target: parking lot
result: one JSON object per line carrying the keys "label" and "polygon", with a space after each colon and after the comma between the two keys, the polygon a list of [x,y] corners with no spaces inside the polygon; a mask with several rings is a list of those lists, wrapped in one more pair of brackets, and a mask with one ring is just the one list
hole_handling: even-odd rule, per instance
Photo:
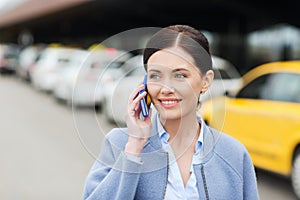
{"label": "parking lot", "polygon": [[[85,178],[99,150],[102,139],[106,132],[115,126],[107,122],[104,115],[96,112],[91,108],[77,108],[73,110],[65,104],[59,103],[49,94],[37,91],[29,84],[13,76],[0,76],[1,108],[0,117],[1,123],[0,132],[1,136],[0,145],[0,157],[1,161],[0,174],[0,199],[5,200],[36,200],[34,199],[52,200],[81,199]],[[296,199],[293,194],[289,181],[284,178],[259,170],[257,172],[259,192],[262,200],[291,200]]]}

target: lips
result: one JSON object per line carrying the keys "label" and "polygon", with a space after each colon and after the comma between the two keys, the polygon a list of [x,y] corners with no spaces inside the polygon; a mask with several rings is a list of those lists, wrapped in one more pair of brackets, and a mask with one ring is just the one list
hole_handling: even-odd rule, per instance
{"label": "lips", "polygon": [[168,98],[169,99],[165,98],[163,99],[159,99],[160,104],[164,107],[166,108],[170,108],[175,106],[182,100],[173,98],[172,99]]}

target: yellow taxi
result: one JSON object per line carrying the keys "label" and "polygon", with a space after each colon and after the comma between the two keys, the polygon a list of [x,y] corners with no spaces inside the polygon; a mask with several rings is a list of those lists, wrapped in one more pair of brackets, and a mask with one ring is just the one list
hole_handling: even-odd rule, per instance
{"label": "yellow taxi", "polygon": [[296,195],[300,199],[300,61],[287,61],[283,62],[274,62],[261,65],[256,67],[249,71],[242,77],[243,85],[235,95],[228,95],[204,101],[199,111],[205,121],[212,127],[233,136],[245,145],[250,154],[254,164],[258,168],[260,168],[283,175],[291,178],[292,185]]}

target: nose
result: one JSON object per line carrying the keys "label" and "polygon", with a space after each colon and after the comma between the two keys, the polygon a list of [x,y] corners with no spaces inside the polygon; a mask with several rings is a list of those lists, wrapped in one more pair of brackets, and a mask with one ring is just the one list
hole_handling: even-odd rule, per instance
{"label": "nose", "polygon": [[176,91],[175,90],[172,84],[170,83],[164,83],[163,85],[162,83],[161,93],[164,94],[172,94]]}

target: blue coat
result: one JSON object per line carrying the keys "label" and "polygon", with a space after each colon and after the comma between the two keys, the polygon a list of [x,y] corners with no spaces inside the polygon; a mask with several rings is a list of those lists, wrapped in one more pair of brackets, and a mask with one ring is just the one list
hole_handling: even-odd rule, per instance
{"label": "blue coat", "polygon": [[[133,199],[144,200],[163,200],[165,194],[168,177],[168,166],[169,158],[168,153],[163,150],[158,134],[156,120],[153,120],[153,124],[150,138],[145,145],[142,155],[142,163],[134,162],[127,158],[123,151],[128,139],[128,134],[127,129],[116,128],[107,134],[103,143],[101,152],[91,169],[86,180],[83,196],[83,200],[129,200]],[[217,131],[202,123],[204,137],[203,148],[201,148],[200,157],[201,163],[193,166],[197,181],[197,187],[200,199],[229,200],[254,200],[259,199],[258,195],[256,179],[254,167],[248,153],[243,145],[235,139],[228,135]]]}

